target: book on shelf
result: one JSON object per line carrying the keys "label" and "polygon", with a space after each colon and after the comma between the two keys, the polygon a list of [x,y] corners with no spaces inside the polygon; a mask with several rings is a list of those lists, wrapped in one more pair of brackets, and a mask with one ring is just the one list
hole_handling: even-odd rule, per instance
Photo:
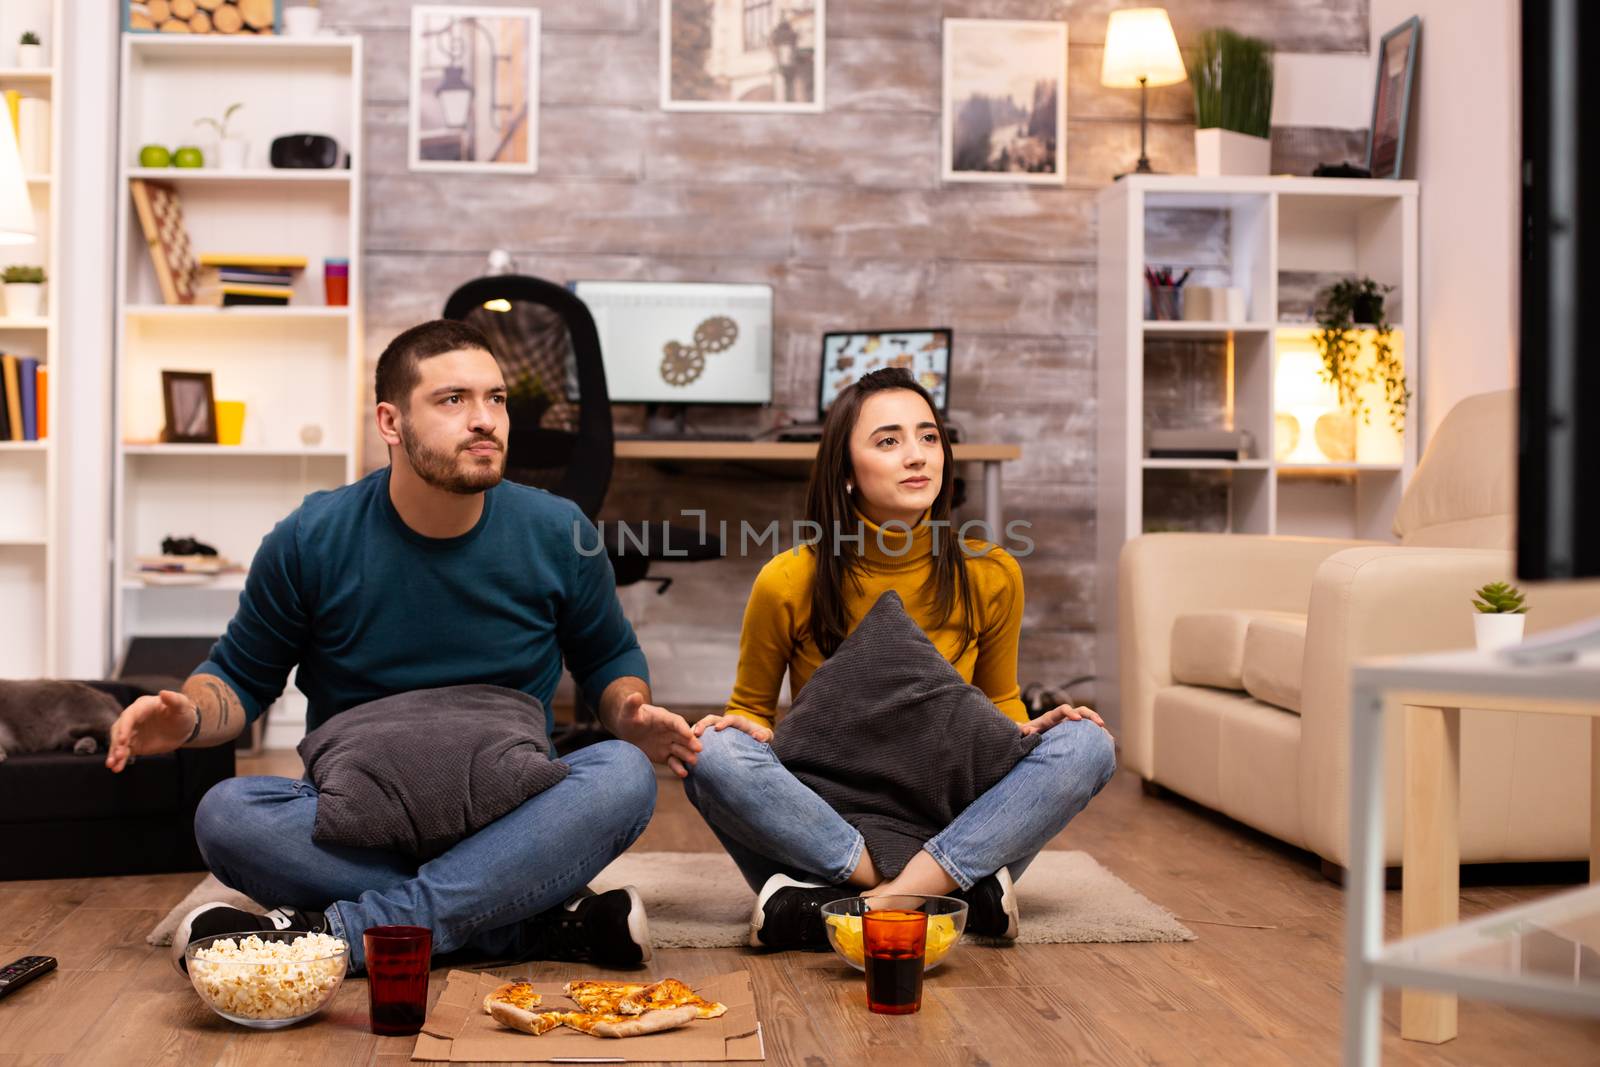
{"label": "book on shelf", "polygon": [[198,276],[198,282],[201,287],[208,287],[222,284],[238,284],[272,286],[287,288],[291,287],[295,279],[295,271],[246,268],[216,267],[202,267]]}
{"label": "book on shelf", "polygon": [[285,287],[232,284],[220,284],[215,286],[203,287],[196,293],[195,304],[221,306],[288,306],[292,298],[292,291]]}
{"label": "book on shelf", "polygon": [[297,271],[305,269],[308,261],[304,256],[236,253],[202,253],[199,257],[199,266],[248,270],[278,270]]}
{"label": "book on shelf", "polygon": [[47,400],[47,370],[34,358],[0,353],[0,441],[18,442],[43,440],[47,433],[45,407]]}

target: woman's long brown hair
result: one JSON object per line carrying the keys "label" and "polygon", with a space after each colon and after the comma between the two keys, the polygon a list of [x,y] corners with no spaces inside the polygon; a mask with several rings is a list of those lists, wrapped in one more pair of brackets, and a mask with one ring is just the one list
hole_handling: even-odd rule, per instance
{"label": "woman's long brown hair", "polygon": [[[928,392],[901,368],[884,368],[863,376],[836,398],[827,415],[807,491],[806,518],[820,527],[822,540],[815,546],[816,570],[811,597],[810,632],[823,657],[830,657],[847,636],[848,622],[843,585],[848,580],[860,591],[860,553],[835,551],[834,531],[852,533],[863,530],[847,485],[855,479],[849,442],[865,400],[874,393],[899,389],[914,392],[927,403],[938,432],[944,456],[942,481],[929,518],[949,522],[954,494],[955,463],[944,421]],[[964,651],[976,638],[973,596],[967,573],[965,552],[954,529],[948,526],[937,529],[938,547],[927,584],[939,609],[938,626],[945,626],[960,609]]]}

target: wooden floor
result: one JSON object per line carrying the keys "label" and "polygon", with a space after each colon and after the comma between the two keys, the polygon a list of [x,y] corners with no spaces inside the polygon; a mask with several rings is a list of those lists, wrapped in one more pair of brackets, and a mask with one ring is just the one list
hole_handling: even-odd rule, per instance
{"label": "wooden floor", "polygon": [[[753,975],[770,1063],[787,1065],[954,1064],[1333,1064],[1339,1059],[1342,896],[1308,857],[1178,799],[1144,797],[1134,777],[1122,773],[1053,846],[1086,849],[1113,871],[1183,919],[1201,937],[1197,943],[986,947],[968,945],[929,980],[920,1015],[894,1018],[869,1015],[860,978],[827,954],[759,955],[736,949],[661,951],[647,973],[693,980],[747,967]],[[197,874],[0,883],[0,962],[31,952],[56,955],[61,969],[0,1003],[0,1067],[28,1064],[399,1064],[409,1060],[411,1039],[374,1037],[366,1031],[366,983],[347,980],[332,1008],[310,1024],[278,1033],[247,1032],[211,1014],[170,966],[167,950],[146,947],[143,935],[196,882]],[[1398,997],[1386,998],[1385,1063],[1430,1065],[1593,1064],[1600,1061],[1600,1024],[1469,1003],[1462,1005],[1459,1040],[1436,1048],[1400,1041],[1396,1031]],[[656,817],[636,847],[647,850],[714,850],[717,846],[674,780],[662,777]],[[1543,887],[1467,890],[1461,911],[1467,915],[1547,892]],[[541,981],[571,977],[572,965],[530,964],[516,970]],[[283,757],[240,773],[284,772]],[[1398,927],[1398,895],[1390,893],[1390,932]],[[441,989],[443,972],[436,972],[430,995]]]}

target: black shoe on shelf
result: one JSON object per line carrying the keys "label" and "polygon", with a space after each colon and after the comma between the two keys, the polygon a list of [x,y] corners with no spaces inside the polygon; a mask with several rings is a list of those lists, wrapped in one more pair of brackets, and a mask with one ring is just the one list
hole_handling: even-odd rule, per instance
{"label": "black shoe on shelf", "polygon": [[592,963],[603,966],[632,967],[648,962],[653,956],[647,916],[642,902],[634,886],[625,887],[596,894],[585,887],[563,904],[526,920],[530,941],[527,951],[528,958]]}
{"label": "black shoe on shelf", "polygon": [[197,907],[186,915],[175,930],[172,942],[172,957],[174,965],[180,973],[187,974],[185,948],[194,941],[214,936],[276,930],[285,932],[328,933],[328,923],[324,913],[277,907],[265,913],[250,912],[221,903],[214,902]]}
{"label": "black shoe on shelf", "polygon": [[953,894],[968,903],[969,911],[965,932],[980,936],[1014,941],[1018,934],[1020,919],[1015,890],[1007,868],[1002,867],[994,873],[979,880],[970,889]]}
{"label": "black shoe on shelf", "polygon": [[856,895],[850,888],[801,882],[782,874],[773,874],[761,888],[751,919],[749,940],[752,947],[774,949],[826,949],[828,945],[824,921],[819,911],[825,904]]}

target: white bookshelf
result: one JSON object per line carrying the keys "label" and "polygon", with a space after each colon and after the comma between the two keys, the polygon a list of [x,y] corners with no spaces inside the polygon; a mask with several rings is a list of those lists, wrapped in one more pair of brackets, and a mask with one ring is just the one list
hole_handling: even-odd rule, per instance
{"label": "white bookshelf", "polygon": [[[132,637],[220,635],[236,609],[244,575],[227,573],[204,585],[147,585],[137,577],[137,557],[158,553],[166,536],[192,536],[248,567],[262,537],[310,492],[344,485],[359,476],[363,373],[361,307],[361,132],[362,46],[358,37],[330,37],[302,40],[125,34],[122,42],[117,304],[114,654],[120,656]],[[165,305],[129,190],[132,180],[162,181],[177,188],[194,251],[302,255],[309,261],[286,308]],[[162,443],[161,371],[210,371],[217,400],[242,400],[248,405],[242,442],[237,446]],[[251,142],[245,170],[137,167],[140,146],[198,144],[212,165],[217,155],[193,120],[220,112],[235,100],[244,104],[230,124]],[[348,170],[271,170],[266,156],[273,137],[296,132],[326,133],[353,159]],[[304,701],[292,690],[270,712],[267,743],[294,745],[303,731]],[[349,306],[326,307],[321,267],[328,256],[349,259]]]}
{"label": "white bookshelf", "polygon": [[46,100],[50,106],[50,156],[43,169],[24,160],[26,184],[35,215],[36,238],[32,243],[0,247],[0,264],[43,265],[47,275],[42,316],[16,319],[0,311],[0,352],[34,358],[51,371],[51,387],[47,399],[47,437],[37,442],[0,442],[0,631],[0,677],[25,678],[55,675],[58,659],[56,643],[59,570],[63,564],[58,548],[60,516],[58,442],[64,429],[57,386],[61,356],[57,326],[62,299],[58,253],[62,225],[53,176],[60,171],[63,101],[56,67],[22,68],[13,67],[13,48],[23,29],[38,32],[50,54],[58,54],[63,44],[63,4],[37,0],[29,5],[5,5],[0,20],[0,91],[15,90],[24,96]]}
{"label": "white bookshelf", "polygon": [[[1099,194],[1098,307],[1098,659],[1107,692],[1103,704],[1114,708],[1117,653],[1117,562],[1124,542],[1153,528],[1195,528],[1234,533],[1392,539],[1391,527],[1402,489],[1417,459],[1419,321],[1417,191],[1416,182],[1284,177],[1226,178],[1136,174],[1117,181]],[[1312,276],[1366,276],[1395,287],[1385,300],[1396,352],[1402,357],[1412,398],[1403,433],[1389,428],[1380,386],[1364,393],[1373,410],[1371,424],[1357,426],[1354,460],[1306,463],[1280,460],[1275,452],[1280,362],[1314,354],[1314,324],[1287,313],[1283,280],[1294,280],[1299,312]],[[1153,401],[1146,388],[1151,347],[1188,343],[1211,345],[1223,375],[1220,411],[1174,411]],[[1243,289],[1246,313],[1239,322],[1151,321],[1143,272],[1147,265],[1191,269],[1190,283]],[[1255,449],[1241,460],[1149,458],[1144,435],[1149,428],[1202,428],[1249,430]],[[1210,515],[1162,507],[1194,483],[1217,506]],[[1177,524],[1156,518],[1181,512]]]}

